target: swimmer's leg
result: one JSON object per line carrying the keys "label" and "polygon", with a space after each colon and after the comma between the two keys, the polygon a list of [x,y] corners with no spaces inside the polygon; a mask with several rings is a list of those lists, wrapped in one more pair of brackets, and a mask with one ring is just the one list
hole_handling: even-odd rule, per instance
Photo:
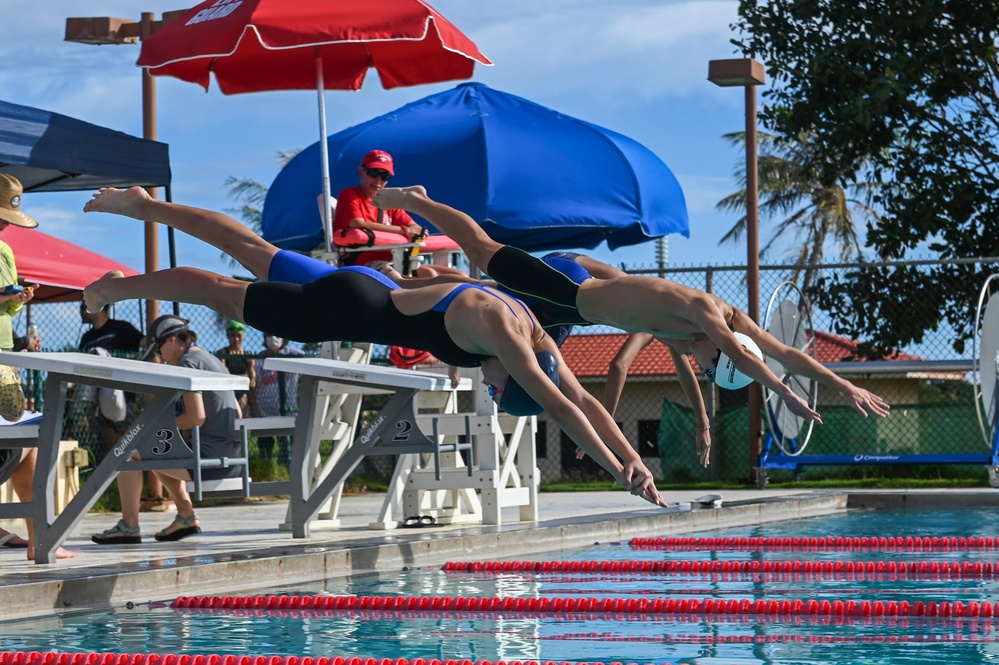
{"label": "swimmer's leg", "polygon": [[133,187],[127,190],[112,188],[101,188],[84,207],[84,212],[105,212],[147,221],[162,223],[206,242],[228,254],[259,279],[267,280],[271,261],[279,249],[236,220],[222,213],[152,199],[143,188]]}

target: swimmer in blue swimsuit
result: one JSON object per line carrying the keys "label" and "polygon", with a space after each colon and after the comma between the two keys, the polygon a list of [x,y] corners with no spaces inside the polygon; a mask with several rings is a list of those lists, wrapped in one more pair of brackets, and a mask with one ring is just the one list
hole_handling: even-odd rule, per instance
{"label": "swimmer in blue swimsuit", "polygon": [[[422,186],[405,188],[386,188],[377,193],[373,202],[380,207],[402,209],[421,216],[458,243],[471,262],[511,292],[534,300],[567,318],[563,323],[582,321],[613,326],[632,333],[643,332],[653,334],[681,355],[693,355],[702,369],[710,375],[726,360],[734,366],[734,373],[759,382],[783,400],[791,414],[821,423],[820,415],[769,369],[763,360],[745,347],[735,333],[747,336],[768,356],[777,360],[792,375],[805,376],[835,389],[859,414],[886,417],[890,406],[880,397],[841,378],[798,349],[783,344],[758,326],[748,315],[717,296],[656,277],[633,275],[612,276],[594,275],[579,281],[579,274],[567,274],[519,249],[495,242],[468,215],[430,199]],[[574,261],[587,268],[580,257]],[[719,375],[715,382],[724,383]]]}
{"label": "swimmer in blue swimsuit", "polygon": [[[229,318],[277,336],[303,342],[350,341],[396,345],[428,350],[445,363],[482,368],[484,380],[502,407],[514,392],[515,407],[543,409],[569,436],[631,492],[659,506],[667,505],[656,490],[651,473],[597,400],[592,397],[566,368],[558,349],[521,302],[492,288],[465,287],[457,291],[455,283],[405,291],[379,273],[365,268],[335,269],[316,260],[278,249],[227,215],[152,199],[141,187],[125,190],[101,189],[83,209],[87,212],[107,212],[143,220],[160,222],[208,242],[236,259],[260,281],[252,283],[193,268],[176,268],[127,278],[114,270],[84,290],[85,305],[94,312],[113,302],[137,298],[202,304]],[[294,281],[268,281],[277,277]],[[621,454],[623,464],[611,451]]]}

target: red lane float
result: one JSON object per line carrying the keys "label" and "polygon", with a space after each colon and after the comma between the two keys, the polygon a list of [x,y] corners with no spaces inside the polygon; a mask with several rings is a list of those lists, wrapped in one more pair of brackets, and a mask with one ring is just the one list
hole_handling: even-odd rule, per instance
{"label": "red lane float", "polygon": [[668,537],[634,538],[628,544],[635,549],[672,550],[854,550],[879,551],[958,551],[992,549],[999,547],[999,539],[992,537],[883,537],[871,536],[849,537]]}
{"label": "red lane float", "polygon": [[918,562],[852,561],[610,561],[477,561],[473,562],[448,562],[441,568],[446,572],[456,573],[499,572],[562,573],[759,573],[795,573],[819,575],[838,574],[889,574],[899,576],[925,576],[991,578],[999,574],[999,565],[991,562],[973,562],[924,561]]}
{"label": "red lane float", "polygon": [[[363,611],[404,610],[459,610],[465,612],[592,613],[693,614],[749,614],[773,616],[816,615],[918,617],[990,618],[999,614],[999,602],[924,601],[838,600],[774,600],[726,599],[570,598],[430,597],[424,596],[214,596],[189,597],[182,596],[173,601],[171,608],[219,611],[248,609],[285,610],[294,609]],[[135,663],[101,663],[95,665],[142,665]]]}
{"label": "red lane float", "polygon": [[[499,661],[460,659],[449,659],[399,658],[327,657],[220,655],[216,654],[206,655],[83,653],[23,652],[0,652],[0,665],[494,665],[545,665],[605,665],[601,662],[591,663],[562,663],[555,661]],[[624,665],[621,663],[611,663],[607,665]]]}

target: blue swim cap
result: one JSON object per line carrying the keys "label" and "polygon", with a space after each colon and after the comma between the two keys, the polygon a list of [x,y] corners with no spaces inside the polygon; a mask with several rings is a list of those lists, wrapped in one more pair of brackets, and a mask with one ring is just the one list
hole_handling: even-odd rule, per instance
{"label": "blue swim cap", "polygon": [[[499,404],[500,408],[510,415],[519,416],[529,416],[543,413],[542,407],[510,376],[504,389],[503,396]],[[537,352],[536,356],[541,369],[552,381],[557,387],[559,386],[558,361],[551,352]]]}

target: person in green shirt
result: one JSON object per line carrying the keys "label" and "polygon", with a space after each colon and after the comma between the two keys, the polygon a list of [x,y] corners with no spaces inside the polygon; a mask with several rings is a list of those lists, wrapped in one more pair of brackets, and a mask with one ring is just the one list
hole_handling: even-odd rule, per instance
{"label": "person in green shirt", "polygon": [[[33,287],[19,288],[18,277],[13,251],[9,245],[0,240],[0,350],[5,351],[13,350],[14,339],[12,319],[33,296]],[[0,174],[0,234],[11,224],[27,228],[37,227],[37,221],[21,211],[20,206],[23,194],[23,187],[17,179],[7,174]]]}
{"label": "person in green shirt", "polygon": [[[0,239],[0,351],[13,351],[15,341],[12,319],[33,296],[34,286],[22,287],[18,284],[18,277],[13,249]],[[18,179],[6,174],[0,174],[0,234],[11,224],[27,228],[35,228],[39,223],[19,209],[24,189]],[[17,370],[0,365],[0,417],[8,421],[17,421],[24,412],[25,400]]]}

